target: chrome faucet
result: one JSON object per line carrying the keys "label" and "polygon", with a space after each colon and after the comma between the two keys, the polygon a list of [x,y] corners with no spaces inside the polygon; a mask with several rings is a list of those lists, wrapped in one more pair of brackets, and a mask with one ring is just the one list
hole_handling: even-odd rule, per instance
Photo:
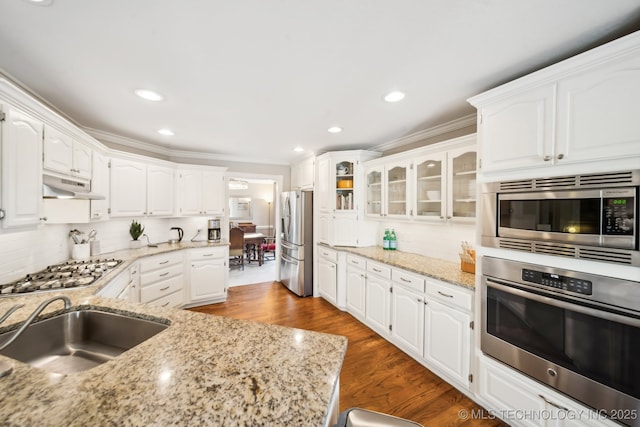
{"label": "chrome faucet", "polygon": [[[51,303],[57,300],[61,300],[64,301],[64,308],[68,310],[71,306],[71,300],[66,296],[56,296],[45,301],[40,304],[20,327],[7,341],[0,345],[0,351],[4,349],[17,339],[24,331],[45,308]],[[22,307],[24,305],[17,305],[8,310],[8,312],[0,319],[0,323],[10,316],[13,312]]]}

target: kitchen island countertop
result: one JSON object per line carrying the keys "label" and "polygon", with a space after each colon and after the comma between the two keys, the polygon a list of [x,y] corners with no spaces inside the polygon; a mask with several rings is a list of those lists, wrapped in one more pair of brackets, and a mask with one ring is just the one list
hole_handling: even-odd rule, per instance
{"label": "kitchen island countertop", "polygon": [[[41,301],[62,294],[69,296],[74,307],[80,305],[165,319],[171,323],[167,329],[110,361],[83,372],[64,375],[53,374],[3,356],[0,360],[13,364],[13,372],[0,380],[0,425],[29,426],[63,426],[110,425],[126,426],[209,425],[213,426],[256,425],[291,425],[322,426],[328,424],[331,409],[338,392],[340,371],[347,344],[345,337],[175,309],[164,308],[99,297],[93,294],[116,276],[118,272],[111,272],[93,285],[83,288],[0,299],[0,312],[4,313],[11,306],[23,302],[26,306],[14,313],[5,323],[12,324],[25,319]],[[126,251],[128,255],[113,253],[100,256],[115,256],[126,260],[115,270],[120,271],[138,257],[163,252],[168,248],[146,248]],[[56,300],[45,312],[60,310],[63,304]],[[202,244],[188,244],[174,249],[206,246]]]}

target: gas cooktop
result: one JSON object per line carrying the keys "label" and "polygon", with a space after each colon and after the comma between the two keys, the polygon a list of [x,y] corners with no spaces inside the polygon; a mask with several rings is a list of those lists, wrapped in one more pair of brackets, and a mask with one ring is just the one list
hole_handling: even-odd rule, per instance
{"label": "gas cooktop", "polygon": [[119,265],[123,260],[109,259],[98,260],[72,261],[50,266],[36,273],[30,274],[21,279],[8,284],[0,285],[0,294],[17,294],[37,291],[52,290],[77,287],[89,285],[99,279],[103,274]]}

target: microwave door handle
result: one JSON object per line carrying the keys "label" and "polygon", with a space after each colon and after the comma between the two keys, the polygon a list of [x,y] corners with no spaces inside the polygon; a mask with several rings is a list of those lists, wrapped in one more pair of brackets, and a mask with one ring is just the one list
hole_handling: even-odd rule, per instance
{"label": "microwave door handle", "polygon": [[631,318],[631,317],[618,314],[585,306],[578,303],[572,303],[545,296],[540,295],[520,289],[498,283],[493,281],[489,278],[485,278],[485,282],[487,287],[493,288],[512,295],[524,298],[563,309],[566,309],[584,314],[590,316],[612,321],[636,327],[640,327],[640,319]]}

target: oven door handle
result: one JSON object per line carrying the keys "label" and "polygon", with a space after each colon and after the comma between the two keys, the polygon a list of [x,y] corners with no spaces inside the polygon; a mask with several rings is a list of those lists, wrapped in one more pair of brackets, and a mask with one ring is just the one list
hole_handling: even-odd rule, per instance
{"label": "oven door handle", "polygon": [[577,303],[568,302],[530,292],[522,289],[509,286],[495,282],[490,279],[485,277],[486,286],[499,290],[506,293],[545,304],[559,308],[581,313],[586,315],[604,319],[636,327],[640,327],[640,319],[622,314],[615,313],[610,311],[612,309],[599,309]]}

